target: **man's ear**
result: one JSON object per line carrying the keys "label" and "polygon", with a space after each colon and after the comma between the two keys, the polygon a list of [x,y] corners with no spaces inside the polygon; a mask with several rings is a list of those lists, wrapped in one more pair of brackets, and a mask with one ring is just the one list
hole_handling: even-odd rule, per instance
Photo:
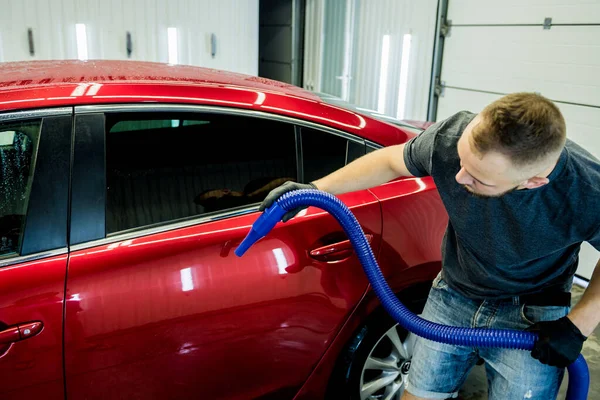
{"label": "man's ear", "polygon": [[533,189],[538,188],[545,185],[549,183],[549,179],[545,177],[544,178],[540,177],[533,177],[523,182],[520,186],[526,189]]}

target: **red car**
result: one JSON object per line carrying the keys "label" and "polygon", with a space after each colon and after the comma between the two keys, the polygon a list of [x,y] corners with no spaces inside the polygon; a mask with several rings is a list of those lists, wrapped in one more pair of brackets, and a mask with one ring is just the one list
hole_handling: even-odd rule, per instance
{"label": "red car", "polygon": [[[410,366],[410,337],[383,312],[342,229],[329,214],[313,206],[275,229],[240,258],[233,253],[259,214],[258,206],[268,191],[287,180],[310,182],[379,147],[405,142],[420,130],[353,109],[289,84],[227,72],[195,67],[125,61],[41,61],[0,64],[0,157],[2,180],[0,214],[0,398],[5,399],[293,399],[337,398],[372,399],[400,394]],[[404,302],[418,312],[440,267],[440,244],[448,218],[431,179],[410,178],[339,196],[360,221],[389,283]]]}

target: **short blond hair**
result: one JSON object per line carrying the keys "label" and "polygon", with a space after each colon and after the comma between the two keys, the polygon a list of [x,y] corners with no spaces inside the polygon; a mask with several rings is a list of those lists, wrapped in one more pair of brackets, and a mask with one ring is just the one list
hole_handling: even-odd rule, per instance
{"label": "short blond hair", "polygon": [[507,95],[488,105],[481,113],[482,121],[473,129],[472,144],[479,153],[484,154],[490,151],[497,151],[508,157],[515,166],[522,166],[533,165],[544,161],[551,156],[558,156],[566,142],[566,125],[563,117],[557,106],[550,100],[536,93],[519,92]]}

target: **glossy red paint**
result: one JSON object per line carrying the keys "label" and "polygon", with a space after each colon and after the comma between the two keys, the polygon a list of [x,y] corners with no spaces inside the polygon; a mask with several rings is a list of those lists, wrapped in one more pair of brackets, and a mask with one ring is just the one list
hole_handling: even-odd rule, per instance
{"label": "glossy red paint", "polygon": [[441,259],[441,249],[440,245],[448,222],[448,218],[432,178],[407,178],[395,180],[369,190],[381,201],[383,224],[383,233],[382,244],[378,259],[384,274],[390,280],[398,279],[403,280],[404,270],[437,261]]}
{"label": "glossy red paint", "polygon": [[[29,338],[0,346],[0,398],[40,397],[53,399],[158,398],[280,399],[322,399],[335,364],[345,346],[380,303],[370,290],[362,269],[338,223],[326,212],[312,207],[287,223],[281,223],[239,259],[233,252],[259,214],[254,213],[213,220],[200,219],[185,227],[171,226],[169,231],[115,236],[65,255],[0,268],[0,332],[13,326],[4,336],[20,338],[26,327],[30,328]],[[258,111],[301,119],[348,132],[383,145],[403,143],[415,134],[360,113],[323,102],[314,94],[294,86],[257,77],[194,67],[127,61],[40,61],[0,64],[0,112],[54,107],[125,103],[130,104],[151,103],[213,106]],[[371,189],[339,196],[352,210],[371,240],[371,244],[390,286],[397,292],[434,278],[440,268],[440,243],[448,220],[431,178],[399,179]],[[66,392],[63,382],[63,335]]]}
{"label": "glossy red paint", "polygon": [[23,339],[24,329],[19,329],[18,341],[8,345],[0,345],[0,394],[2,399],[18,399],[29,398],[64,399],[62,355],[62,331],[63,299],[67,258],[67,254],[17,265],[0,268],[0,330],[15,326],[24,326],[29,323],[38,321],[43,323],[43,328],[36,334]]}
{"label": "glossy red paint", "polygon": [[[70,260],[67,291],[66,334],[65,350],[68,397],[73,398],[109,398],[115,396],[149,398],[183,398],[193,393],[200,398],[254,398],[275,393],[288,398],[298,391],[365,293],[367,282],[356,256],[323,262],[308,256],[311,250],[345,237],[333,217],[319,209],[309,208],[306,215],[278,225],[269,236],[260,241],[240,259],[232,252],[245,236],[257,213],[114,243],[73,253]],[[379,203],[366,190],[343,196],[367,233],[373,234],[373,246],[377,249],[381,235],[381,219]],[[104,389],[100,392],[94,390],[100,383]]]}
{"label": "glossy red paint", "polygon": [[[368,318],[374,311],[381,308],[381,304],[372,291],[368,291],[356,309],[349,318],[316,367],[313,372],[297,395],[293,400],[304,400],[323,399],[328,387],[331,383],[330,380],[337,361],[347,348],[348,344],[357,333]],[[399,293],[413,285],[425,282],[431,282],[439,272],[440,266],[438,261],[432,263],[419,266],[419,268],[412,268],[404,271],[402,275],[402,279],[393,281],[388,276],[388,283],[394,292]],[[335,399],[335,394],[330,398]]]}
{"label": "glossy red paint", "polygon": [[392,125],[346,109],[322,102],[316,95],[299,87],[263,78],[205,68],[144,62],[92,60],[88,61],[37,61],[0,64],[0,111],[63,106],[124,103],[160,103],[199,104],[257,110],[307,120],[357,134],[382,145],[404,142],[415,134]]}

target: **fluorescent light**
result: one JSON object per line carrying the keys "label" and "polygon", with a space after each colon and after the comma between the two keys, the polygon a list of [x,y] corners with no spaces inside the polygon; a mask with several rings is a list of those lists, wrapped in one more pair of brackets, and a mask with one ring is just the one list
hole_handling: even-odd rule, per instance
{"label": "fluorescent light", "polygon": [[404,119],[406,107],[407,86],[408,82],[409,60],[410,56],[412,34],[405,34],[403,38],[403,42],[401,62],[400,77],[399,90],[398,94],[397,109],[397,118],[401,120]]}
{"label": "fluorescent light", "polygon": [[276,248],[272,250],[272,252],[275,258],[277,266],[278,266],[278,273],[281,274],[287,274],[286,268],[288,267],[288,264],[285,256],[282,249],[280,248]]}
{"label": "fluorescent light", "polygon": [[173,27],[168,27],[168,59],[170,64],[178,64],[178,51],[177,28]]}
{"label": "fluorescent light", "polygon": [[182,287],[182,291],[190,291],[194,289],[194,285],[191,270],[191,268],[180,269],[181,283]]}
{"label": "fluorescent light", "polygon": [[379,81],[378,104],[377,109],[379,113],[384,113],[385,109],[386,98],[387,80],[388,71],[389,55],[390,39],[390,35],[384,35],[382,42],[381,54],[380,77]]}
{"label": "fluorescent light", "polygon": [[86,28],[85,24],[76,24],[76,32],[77,52],[79,60],[87,60],[88,58],[87,41]]}

